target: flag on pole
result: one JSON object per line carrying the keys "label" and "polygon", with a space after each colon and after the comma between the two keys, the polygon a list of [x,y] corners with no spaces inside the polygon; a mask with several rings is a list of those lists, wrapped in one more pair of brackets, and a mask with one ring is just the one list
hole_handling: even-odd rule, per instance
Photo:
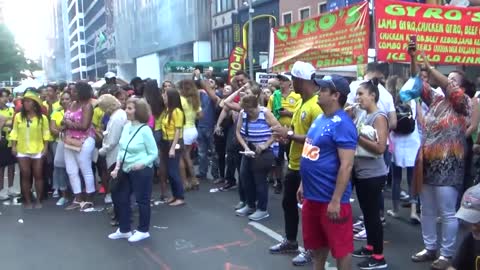
{"label": "flag on pole", "polygon": [[97,48],[101,48],[105,43],[107,39],[107,38],[104,32],[102,31],[100,31],[95,40],[96,46]]}

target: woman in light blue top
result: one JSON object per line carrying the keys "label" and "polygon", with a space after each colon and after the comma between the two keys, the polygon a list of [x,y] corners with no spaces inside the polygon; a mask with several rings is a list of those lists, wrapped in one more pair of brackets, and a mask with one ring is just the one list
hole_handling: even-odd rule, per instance
{"label": "woman in light blue top", "polygon": [[[126,108],[127,117],[130,122],[124,126],[120,140],[116,166],[110,175],[115,178],[120,170],[126,173],[126,178],[119,182],[118,186],[112,194],[112,198],[119,221],[119,229],[107,237],[114,239],[128,238],[128,242],[136,242],[149,237],[150,213],[151,215],[150,202],[152,190],[153,164],[158,155],[158,151],[152,130],[146,125],[151,114],[149,106],[143,99],[132,98],[127,101]],[[136,201],[139,208],[139,223],[137,231],[132,235],[130,225],[131,212],[130,201],[130,196],[132,192],[135,194]]]}

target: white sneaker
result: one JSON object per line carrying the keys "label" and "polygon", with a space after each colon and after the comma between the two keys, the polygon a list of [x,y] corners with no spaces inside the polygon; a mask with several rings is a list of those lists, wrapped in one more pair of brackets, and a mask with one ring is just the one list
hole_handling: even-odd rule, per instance
{"label": "white sneaker", "polygon": [[57,206],[63,206],[68,203],[68,199],[66,199],[63,197],[61,197],[56,203]]}
{"label": "white sneaker", "polygon": [[20,192],[15,189],[16,188],[11,187],[9,188],[8,189],[8,196],[13,197],[18,197],[20,196]]}
{"label": "white sneaker", "polygon": [[236,215],[239,216],[248,216],[254,213],[256,209],[248,207],[248,205],[247,205],[242,208],[235,211]]}
{"label": "white sneaker", "polygon": [[9,198],[8,194],[7,189],[6,190],[5,188],[1,190],[0,193],[0,201],[4,201],[9,199]]}
{"label": "white sneaker", "polygon": [[107,204],[111,204],[112,202],[111,194],[110,193],[106,194],[106,195],[104,199],[104,203]]}
{"label": "white sneaker", "polygon": [[363,230],[354,235],[354,240],[360,241],[364,241],[367,240],[367,236],[366,229]]}
{"label": "white sneaker", "polygon": [[128,239],[129,242],[137,242],[150,237],[150,236],[149,232],[143,232],[135,231],[135,233],[131,236]]}
{"label": "white sneaker", "polygon": [[55,190],[52,195],[52,198],[59,198],[59,194],[58,190]]}
{"label": "white sneaker", "polygon": [[128,238],[128,239],[132,236],[132,232],[125,233],[121,233],[119,228],[118,230],[117,228],[117,231],[109,235],[108,234],[108,238],[113,240],[125,238],[125,239]]}

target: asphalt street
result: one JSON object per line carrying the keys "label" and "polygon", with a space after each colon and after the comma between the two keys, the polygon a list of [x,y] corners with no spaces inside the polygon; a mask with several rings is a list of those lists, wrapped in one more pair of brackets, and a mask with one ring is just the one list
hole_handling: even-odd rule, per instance
{"label": "asphalt street", "polygon": [[[267,248],[276,243],[283,233],[283,213],[281,207],[281,195],[275,195],[271,189],[269,205],[270,218],[256,223],[249,222],[247,218],[235,217],[233,208],[238,199],[237,191],[211,193],[212,184],[202,183],[200,191],[186,193],[187,205],[175,208],[164,205],[154,206],[152,210],[151,231],[151,238],[133,245],[125,240],[108,240],[107,235],[115,230],[109,225],[110,220],[100,195],[97,199],[96,212],[84,213],[76,211],[66,211],[55,205],[55,200],[49,199],[41,210],[25,210],[20,206],[11,206],[0,205],[0,229],[1,233],[0,258],[1,269],[9,270],[40,269],[70,269],[114,269],[119,270],[133,269],[188,270],[193,269],[218,270],[311,269],[311,266],[295,267],[291,264],[292,255],[270,255]],[[410,255],[422,248],[420,226],[415,226],[408,223],[408,212],[405,208],[400,219],[389,219],[385,229],[385,255],[390,269],[429,269],[429,264],[415,264],[410,261]],[[354,202],[355,215],[360,215],[358,205]],[[335,269],[333,259],[329,258],[330,269]],[[355,241],[356,248],[366,243]],[[387,210],[390,203],[387,197],[386,202]],[[354,264],[360,261],[353,258]]]}

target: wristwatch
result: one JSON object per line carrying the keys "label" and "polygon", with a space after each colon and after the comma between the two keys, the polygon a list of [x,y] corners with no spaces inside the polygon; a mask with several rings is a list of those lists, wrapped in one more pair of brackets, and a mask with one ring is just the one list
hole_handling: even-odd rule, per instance
{"label": "wristwatch", "polygon": [[289,130],[287,133],[287,138],[291,139],[292,136],[293,138],[294,132],[291,130]]}

